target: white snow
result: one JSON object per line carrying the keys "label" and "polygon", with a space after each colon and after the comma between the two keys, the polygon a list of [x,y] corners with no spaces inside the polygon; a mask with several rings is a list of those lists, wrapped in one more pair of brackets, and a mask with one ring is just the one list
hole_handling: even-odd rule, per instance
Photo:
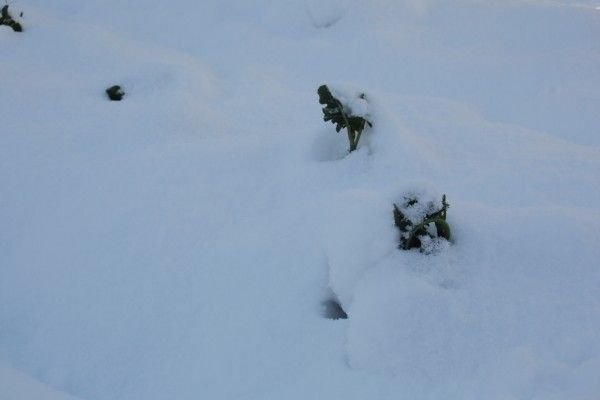
{"label": "white snow", "polygon": [[[70,395],[86,400],[221,399],[595,399],[600,392],[600,160],[600,47],[600,21],[595,2],[438,0],[214,1],[128,2],[15,0],[9,4],[14,16],[23,11],[23,34],[0,26],[0,361],[0,399],[58,399]],[[447,195],[453,243],[429,255],[400,250],[391,207],[410,191]],[[321,83],[367,96],[350,107],[373,121],[356,151],[347,155],[347,137],[323,121],[316,90]],[[322,302],[335,297],[349,315],[347,321],[322,318]],[[117,83],[127,92],[122,102],[108,102],[103,90]]]}
{"label": "white snow", "polygon": [[4,400],[36,400],[40,399],[49,400],[75,400],[75,398],[59,392],[41,383],[3,363],[0,363],[0,387],[1,392],[0,397]]}
{"label": "white snow", "polygon": [[370,121],[369,105],[364,92],[357,88],[350,85],[329,84],[328,87],[333,96],[341,102],[344,107],[347,114],[364,118]]}

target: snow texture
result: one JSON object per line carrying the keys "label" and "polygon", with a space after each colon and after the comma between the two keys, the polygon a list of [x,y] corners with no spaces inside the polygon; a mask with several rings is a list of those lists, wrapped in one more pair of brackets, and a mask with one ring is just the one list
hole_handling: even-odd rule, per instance
{"label": "snow texture", "polygon": [[[600,388],[600,135],[600,47],[600,15],[597,2],[468,0],[188,1],[129,1],[125,2],[14,0],[11,13],[24,12],[22,34],[0,26],[0,361],[0,399],[61,399],[67,393],[83,400],[234,399],[523,399],[550,400],[597,399]],[[391,206],[410,190],[448,196],[453,242],[428,255],[400,249]],[[316,90],[321,83],[367,97],[350,108],[373,121],[355,152],[347,154],[347,137],[322,121]],[[324,319],[323,304],[335,298],[349,319]],[[104,90],[119,84],[127,94],[120,103],[107,100]]]}
{"label": "snow texture", "polygon": [[7,365],[0,363],[0,383],[1,393],[0,395],[3,400],[36,400],[40,399],[47,400],[75,400],[75,398],[54,390]]}

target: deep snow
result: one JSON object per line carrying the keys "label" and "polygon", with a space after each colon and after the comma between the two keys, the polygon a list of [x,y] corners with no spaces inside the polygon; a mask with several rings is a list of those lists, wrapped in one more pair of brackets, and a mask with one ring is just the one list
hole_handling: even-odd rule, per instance
{"label": "deep snow", "polygon": [[0,363],[0,386],[2,393],[1,395],[3,399],[33,399],[56,400],[73,400],[74,398],[63,393],[61,393],[46,386],[26,375],[14,369],[7,365]]}
{"label": "deep snow", "polygon": [[[353,0],[169,2],[139,1],[118,2],[18,0],[10,6],[24,13],[22,35],[0,26],[0,359],[38,380],[82,399],[326,399],[595,399],[600,392],[600,266],[600,113],[600,13],[595,2],[523,1]],[[447,193],[454,244],[432,256],[398,250],[391,205],[415,187]],[[322,83],[343,83],[366,93],[374,128],[363,136],[359,150],[346,156],[347,138],[322,121],[315,89]],[[32,381],[7,367],[1,367],[0,381],[13,383],[0,399],[40,398]],[[348,320],[323,319],[322,302],[335,296],[350,316]],[[108,102],[103,91],[117,83],[128,93],[122,102]]]}

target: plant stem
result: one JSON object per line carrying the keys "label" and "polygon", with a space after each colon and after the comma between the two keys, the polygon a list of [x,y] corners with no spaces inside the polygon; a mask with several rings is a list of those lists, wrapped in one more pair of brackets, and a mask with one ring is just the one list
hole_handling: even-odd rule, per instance
{"label": "plant stem", "polygon": [[357,135],[356,136],[354,148],[356,149],[358,145],[362,132],[363,131],[359,131]]}
{"label": "plant stem", "polygon": [[358,141],[356,139],[356,135],[354,131],[348,126],[347,129],[348,133],[348,137],[350,146],[350,152],[356,150]]}
{"label": "plant stem", "polygon": [[[349,126],[351,126],[346,116],[344,111],[344,107],[340,101],[334,98],[335,101],[340,110],[342,118],[343,118],[346,126],[350,148],[349,152],[356,150],[358,142],[356,138],[356,134],[352,128]],[[359,136],[360,138],[360,133]]]}

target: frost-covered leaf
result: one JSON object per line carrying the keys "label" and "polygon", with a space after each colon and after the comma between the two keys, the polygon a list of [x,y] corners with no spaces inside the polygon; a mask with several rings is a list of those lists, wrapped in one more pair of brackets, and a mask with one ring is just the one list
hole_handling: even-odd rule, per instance
{"label": "frost-covered leaf", "polygon": [[323,118],[325,122],[331,121],[335,126],[336,132],[340,132],[343,129],[347,129],[350,148],[350,152],[356,150],[361,135],[366,125],[372,126],[371,122],[366,119],[368,106],[364,94],[361,94],[350,102],[350,104],[346,104],[342,101],[333,95],[327,85],[321,85],[317,91],[319,98],[319,103],[323,105]]}
{"label": "frost-covered leaf", "polygon": [[[395,203],[393,212],[395,225],[400,230],[400,248],[407,250],[414,248],[418,248],[422,250],[422,239],[426,237],[432,240],[451,240],[451,230],[446,220],[446,214],[449,207],[445,195],[443,195],[441,205],[430,201],[413,196],[409,196],[405,197],[405,202],[399,206]],[[432,233],[432,226],[435,227]]]}
{"label": "frost-covered leaf", "polygon": [[22,27],[20,23],[14,20],[10,14],[8,8],[9,8],[8,4],[7,4],[0,9],[0,26],[3,25],[7,26],[13,29],[13,31],[17,32],[21,32],[22,31]]}

